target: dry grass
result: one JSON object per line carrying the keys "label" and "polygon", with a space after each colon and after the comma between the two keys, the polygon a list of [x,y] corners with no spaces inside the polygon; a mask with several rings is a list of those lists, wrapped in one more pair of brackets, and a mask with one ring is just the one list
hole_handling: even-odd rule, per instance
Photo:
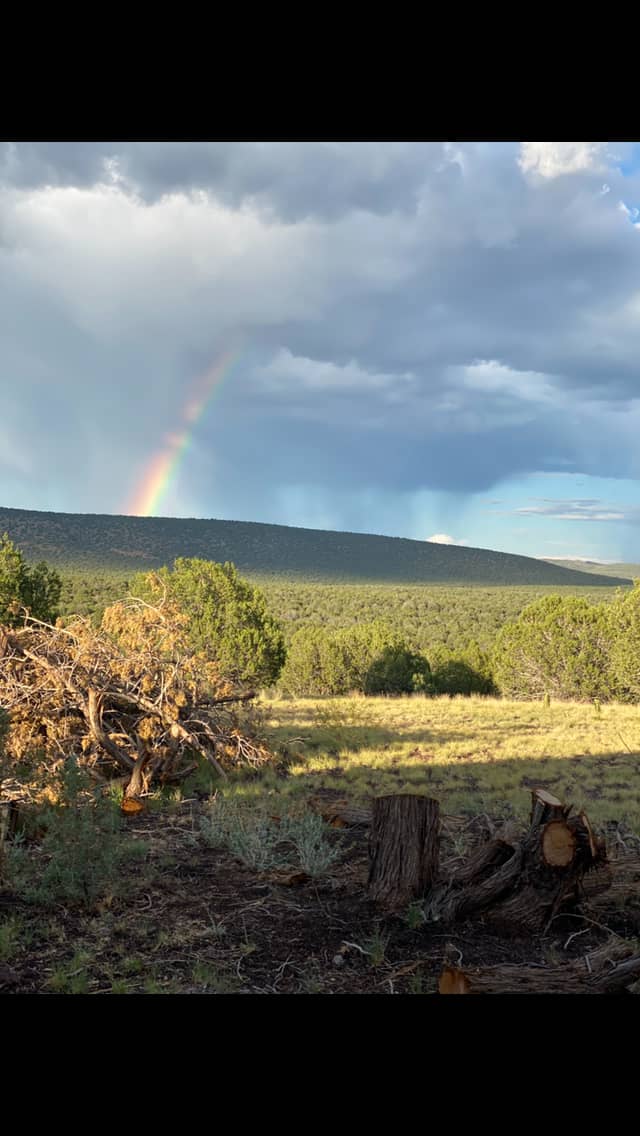
{"label": "dry grass", "polygon": [[524,817],[528,807],[530,786],[543,786],[586,810],[597,824],[619,821],[640,833],[640,706],[608,705],[601,708],[578,703],[513,702],[482,697],[429,699],[418,696],[394,699],[353,697],[324,700],[283,700],[264,703],[269,719],[270,743],[286,757],[290,776],[282,779],[269,772],[258,780],[240,782],[237,792],[309,793],[321,788],[339,788],[354,800],[390,791],[418,792],[438,796],[448,813],[486,812],[497,817],[505,812]]}

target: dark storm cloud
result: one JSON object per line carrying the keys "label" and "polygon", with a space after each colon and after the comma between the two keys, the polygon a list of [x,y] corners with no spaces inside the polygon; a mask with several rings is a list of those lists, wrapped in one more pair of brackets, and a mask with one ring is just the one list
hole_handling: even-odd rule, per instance
{"label": "dark storm cloud", "polygon": [[[179,419],[193,379],[218,357],[229,337],[239,333],[243,347],[232,377],[196,433],[191,484],[197,501],[209,493],[208,458],[234,494],[233,471],[241,468],[244,491],[267,502],[276,485],[298,483],[411,492],[427,488],[462,494],[484,491],[503,479],[532,470],[571,469],[607,476],[640,476],[635,439],[640,428],[640,233],[619,203],[640,200],[638,176],[622,177],[602,151],[529,150],[519,165],[517,145],[366,143],[106,143],[5,143],[0,150],[0,286],[6,299],[0,309],[0,376],[6,389],[2,476],[30,493],[31,482],[53,468],[77,507],[116,508]],[[30,438],[29,472],[16,438]]]}
{"label": "dark storm cloud", "polygon": [[147,202],[154,202],[167,193],[209,191],[234,208],[249,200],[291,222],[310,216],[334,219],[354,209],[380,213],[415,210],[419,190],[426,176],[443,164],[443,144],[275,142],[159,142],[135,143],[114,141],[97,143],[5,143],[0,154],[0,179],[19,187],[49,185],[91,185],[118,175]]}

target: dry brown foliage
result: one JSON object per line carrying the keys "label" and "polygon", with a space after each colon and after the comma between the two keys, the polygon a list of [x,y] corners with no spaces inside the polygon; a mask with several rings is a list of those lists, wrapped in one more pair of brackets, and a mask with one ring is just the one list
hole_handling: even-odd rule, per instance
{"label": "dry brown foliage", "polygon": [[15,629],[0,628],[0,704],[9,712],[11,724],[6,753],[10,762],[30,758],[44,770],[53,773],[72,754],[98,778],[127,774],[127,794],[138,795],[152,782],[181,782],[202,760],[210,762],[223,776],[225,766],[236,763],[260,764],[271,756],[256,739],[251,713],[243,708],[256,696],[226,681],[215,663],[189,646],[186,617],[161,593],[155,606],[136,599],[118,603],[107,609],[97,632],[86,618],[73,618],[65,627],[60,619],[55,627],[25,616],[23,626]]}

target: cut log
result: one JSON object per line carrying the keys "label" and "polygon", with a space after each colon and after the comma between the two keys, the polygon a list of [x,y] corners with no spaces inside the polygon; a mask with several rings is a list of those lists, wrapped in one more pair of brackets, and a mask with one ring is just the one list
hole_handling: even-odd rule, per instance
{"label": "cut log", "polygon": [[426,922],[468,919],[482,913],[504,929],[523,934],[534,934],[544,930],[558,913],[573,909],[583,895],[582,883],[587,871],[607,864],[604,842],[596,838],[584,813],[570,817],[570,808],[545,790],[535,789],[532,795],[531,826],[525,836],[515,846],[494,838],[473,853],[466,864],[445,879],[440,879],[427,899],[425,910]]}
{"label": "cut log", "polygon": [[465,863],[456,873],[456,881],[460,887],[478,883],[492,874],[512,857],[514,850],[514,846],[503,839],[491,839],[474,851]]}
{"label": "cut log", "polygon": [[575,994],[602,994],[622,991],[640,978],[640,954],[633,954],[633,948],[620,940],[612,940],[583,959],[560,966],[525,966],[509,965],[468,969],[446,964],[440,976],[438,988],[440,994],[539,994],[546,993]]}
{"label": "cut log", "polygon": [[462,888],[457,887],[457,876],[448,884],[434,890],[428,899],[425,908],[426,922],[450,922],[468,919],[485,911],[516,887],[522,871],[522,850],[519,845],[511,851],[510,858],[481,882],[475,881]]}
{"label": "cut log", "polygon": [[371,822],[371,808],[352,805],[346,799],[332,800],[325,800],[316,797],[310,799],[309,806],[315,811],[330,825],[337,828],[358,827],[368,827]]}
{"label": "cut log", "polygon": [[530,819],[530,827],[534,828],[552,820],[564,820],[569,813],[571,806],[566,806],[556,797],[543,788],[534,788],[532,792],[532,805]]}
{"label": "cut log", "polygon": [[369,894],[375,902],[389,910],[396,910],[406,906],[413,900],[424,897],[431,887],[436,876],[439,862],[440,815],[438,802],[428,797],[408,794],[379,797],[374,801],[369,844]]}
{"label": "cut log", "polygon": [[542,856],[547,865],[555,867],[567,867],[574,860],[576,849],[576,837],[564,820],[552,820],[545,825],[542,835]]}

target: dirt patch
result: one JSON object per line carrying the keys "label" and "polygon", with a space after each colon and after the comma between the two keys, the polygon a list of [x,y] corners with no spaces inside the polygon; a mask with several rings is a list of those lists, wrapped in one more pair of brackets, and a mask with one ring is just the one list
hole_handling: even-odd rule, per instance
{"label": "dirt patch", "polygon": [[[198,837],[198,803],[188,803],[173,810],[137,817],[129,832],[146,845],[146,859],[131,866],[132,891],[126,899],[107,896],[90,911],[58,906],[46,909],[29,904],[7,890],[0,892],[0,923],[16,925],[16,943],[0,969],[0,991],[4,993],[368,993],[435,993],[446,947],[452,943],[466,966],[558,962],[582,955],[606,939],[609,925],[618,935],[637,934],[637,910],[601,900],[593,923],[577,918],[557,920],[548,934],[536,940],[500,937],[486,928],[481,920],[445,929],[436,924],[426,928],[416,907],[399,916],[383,918],[366,896],[368,833],[361,829],[333,832],[330,837],[341,842],[342,856],[328,875],[311,881],[301,873],[255,873],[225,852],[205,847]],[[463,819],[453,817],[444,838],[449,855],[459,854]],[[481,829],[470,827],[471,838],[480,837]]]}

